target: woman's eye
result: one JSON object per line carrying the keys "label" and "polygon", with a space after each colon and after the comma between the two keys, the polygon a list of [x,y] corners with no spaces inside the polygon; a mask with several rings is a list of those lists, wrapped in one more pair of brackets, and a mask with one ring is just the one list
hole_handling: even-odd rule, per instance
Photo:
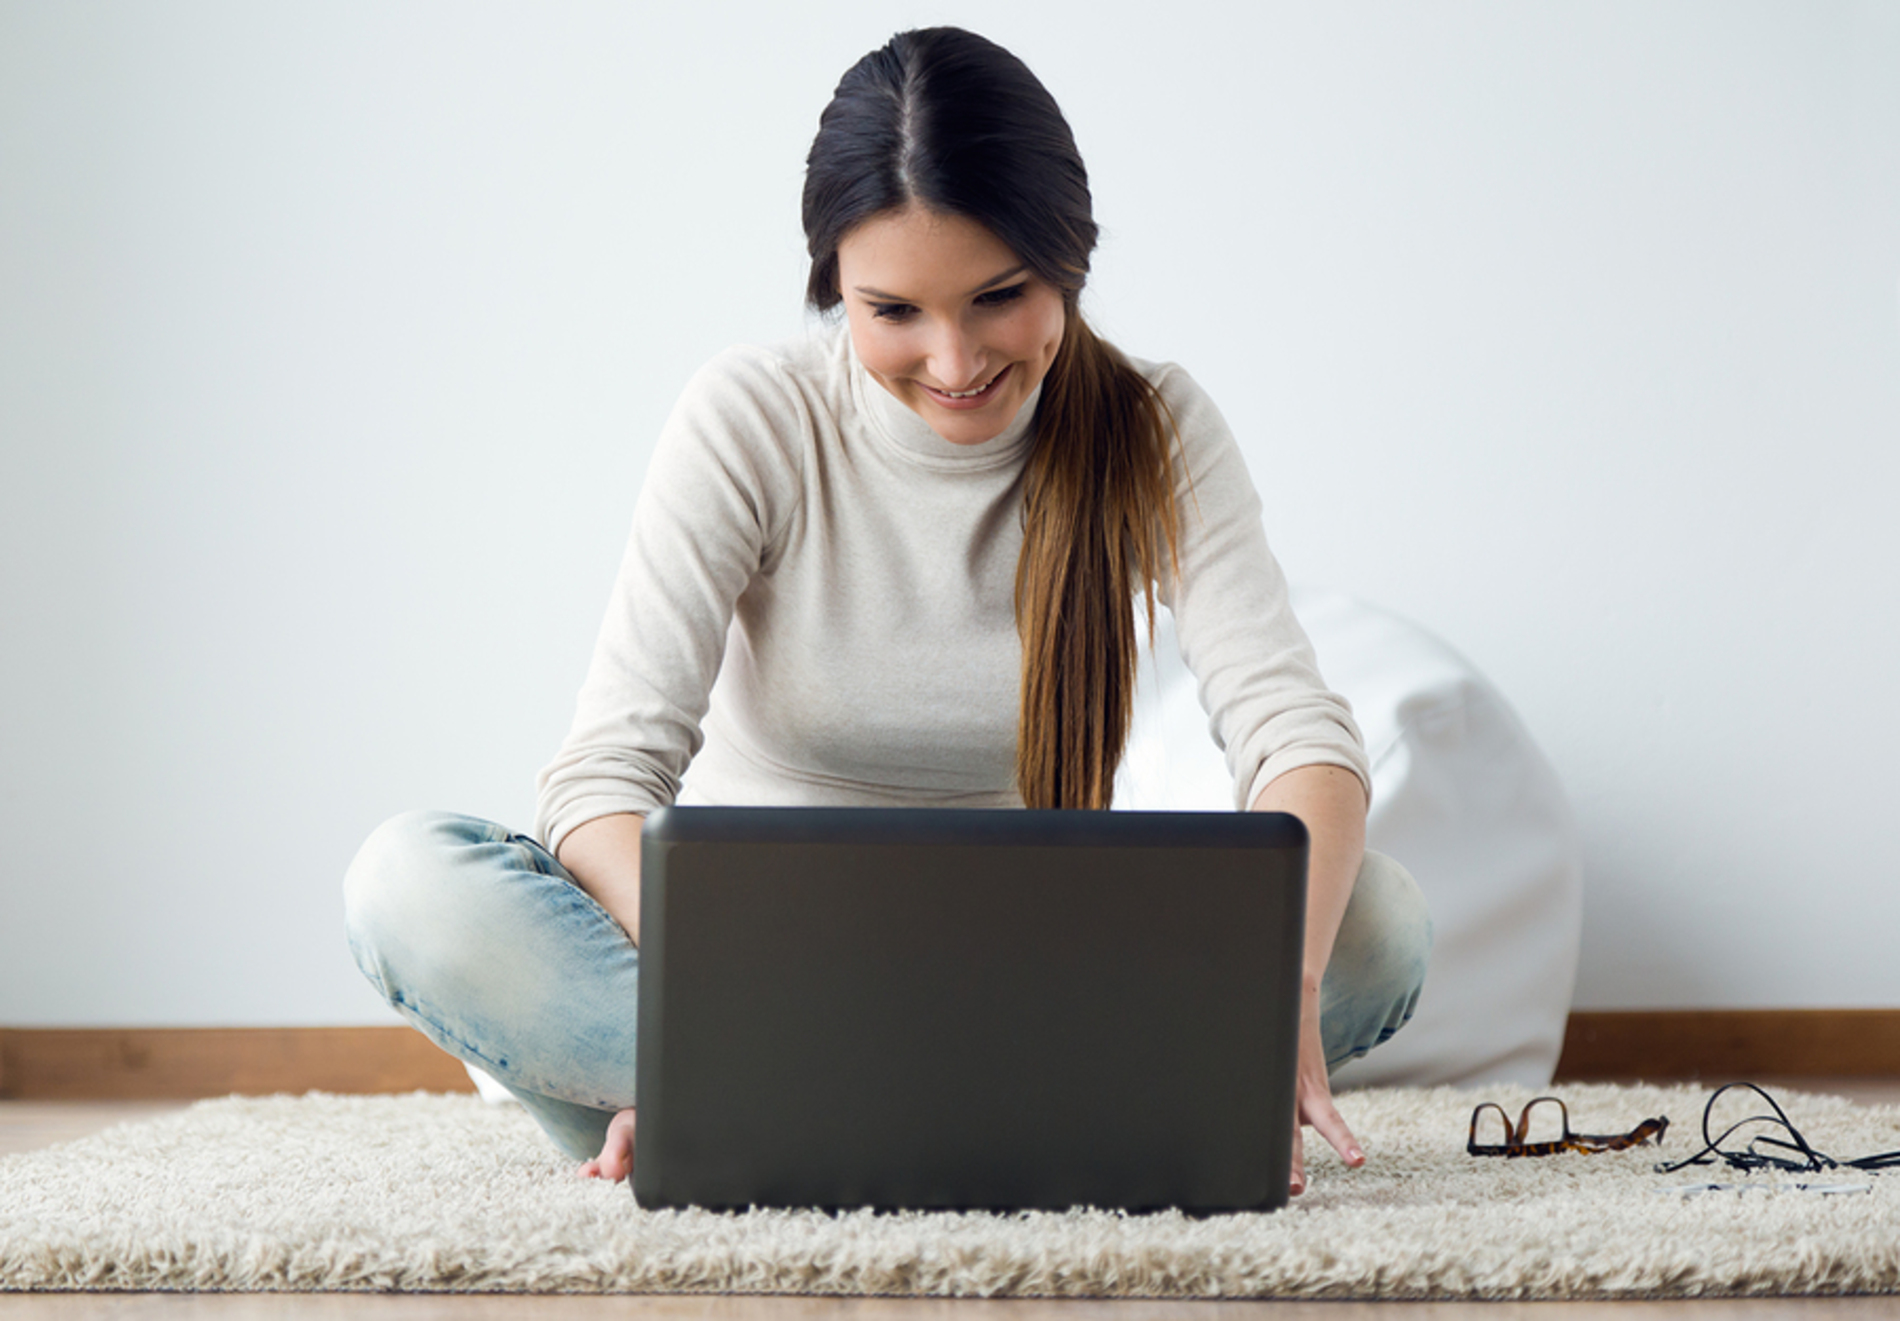
{"label": "woman's eye", "polygon": [[873,314],[876,319],[899,321],[908,319],[916,310],[912,305],[900,303],[879,303],[873,305]]}
{"label": "woman's eye", "polygon": [[1026,282],[1012,286],[986,292],[977,296],[976,302],[981,306],[992,307],[1003,305],[1022,297],[1026,289]]}

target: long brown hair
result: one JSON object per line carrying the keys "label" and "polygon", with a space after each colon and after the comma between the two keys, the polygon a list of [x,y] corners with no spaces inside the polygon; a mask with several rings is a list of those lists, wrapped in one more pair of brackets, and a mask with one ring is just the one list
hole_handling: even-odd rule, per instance
{"label": "long brown hair", "polygon": [[825,111],[808,159],[803,211],[811,265],[807,300],[821,312],[839,305],[837,245],[857,224],[915,202],[983,224],[1065,298],[1065,335],[1042,386],[1024,487],[1024,541],[1017,573],[1015,608],[1023,648],[1016,776],[1026,806],[1045,808],[1107,808],[1129,729],[1139,660],[1134,597],[1145,595],[1151,639],[1158,579],[1174,570],[1178,526],[1171,463],[1177,432],[1164,401],[1118,350],[1093,334],[1078,310],[1097,235],[1087,177],[1070,129],[1052,97],[1021,61],[987,40],[956,28],[933,28],[900,34],[847,71]]}

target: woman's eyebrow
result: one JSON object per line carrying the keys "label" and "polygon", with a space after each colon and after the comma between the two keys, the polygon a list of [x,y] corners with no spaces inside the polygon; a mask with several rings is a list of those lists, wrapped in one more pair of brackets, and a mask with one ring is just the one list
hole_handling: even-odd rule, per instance
{"label": "woman's eyebrow", "polygon": [[[1027,270],[1027,264],[1020,264],[993,277],[970,291],[966,296],[975,296],[1022,274]],[[854,291],[869,298],[888,302],[909,303],[915,300],[888,293],[871,286],[854,286]]]}
{"label": "woman's eyebrow", "polygon": [[1016,266],[992,278],[983,284],[970,291],[971,296],[981,293],[1024,273],[1028,268],[1025,262]]}

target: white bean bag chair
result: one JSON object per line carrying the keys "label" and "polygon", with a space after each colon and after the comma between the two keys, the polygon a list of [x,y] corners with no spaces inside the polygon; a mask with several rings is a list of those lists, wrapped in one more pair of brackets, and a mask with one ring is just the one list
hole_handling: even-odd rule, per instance
{"label": "white bean bag chair", "polygon": [[[1445,643],[1406,620],[1338,593],[1294,590],[1292,603],[1314,644],[1325,680],[1351,702],[1371,757],[1374,789],[1367,844],[1404,865],[1418,881],[1431,907],[1436,935],[1430,970],[1414,1020],[1386,1045],[1334,1072],[1334,1086],[1510,1082],[1540,1089],[1549,1082],[1559,1054],[1575,979],[1581,930],[1582,869],[1573,818],[1554,772],[1497,689]],[[1171,621],[1162,611],[1153,655],[1145,651],[1130,746],[1116,787],[1118,809],[1232,810],[1231,780],[1176,644]]]}

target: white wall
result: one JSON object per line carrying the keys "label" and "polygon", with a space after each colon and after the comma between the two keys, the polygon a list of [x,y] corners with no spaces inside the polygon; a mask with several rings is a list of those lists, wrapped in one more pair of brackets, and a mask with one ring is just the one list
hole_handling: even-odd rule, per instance
{"label": "white wall", "polygon": [[652,438],[685,375],[730,340],[776,338],[800,326],[802,155],[837,74],[896,27],[952,19],[1016,48],[1064,102],[1093,173],[1105,239],[1090,308],[1131,352],[1189,363],[1244,437],[1289,572],[1405,612],[1454,641],[1510,693],[1573,793],[1586,837],[1589,892],[1580,1006],[1900,1005],[1900,897],[1886,808],[1900,736],[1900,518],[1900,9],[1879,3],[1310,6],[965,3],[687,6],[251,3],[86,6],[0,0],[0,824],[0,1023],[22,1025],[385,1022],[343,949],[337,882],[358,841],[390,812],[432,804],[530,823],[533,775],[563,735]]}

